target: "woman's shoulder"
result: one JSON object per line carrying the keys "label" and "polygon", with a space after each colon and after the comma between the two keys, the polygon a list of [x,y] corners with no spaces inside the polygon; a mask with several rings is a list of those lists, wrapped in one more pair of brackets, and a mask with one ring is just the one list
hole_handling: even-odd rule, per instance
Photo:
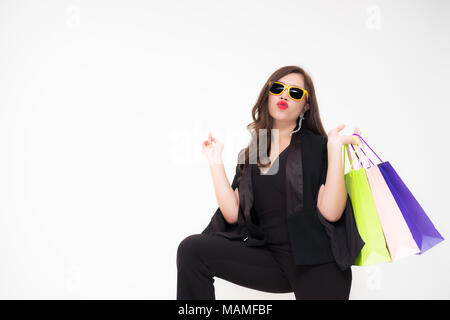
{"label": "woman's shoulder", "polygon": [[309,139],[316,143],[320,143],[322,145],[326,144],[328,139],[327,136],[324,136],[309,129],[305,128],[304,133],[304,135],[308,136]]}

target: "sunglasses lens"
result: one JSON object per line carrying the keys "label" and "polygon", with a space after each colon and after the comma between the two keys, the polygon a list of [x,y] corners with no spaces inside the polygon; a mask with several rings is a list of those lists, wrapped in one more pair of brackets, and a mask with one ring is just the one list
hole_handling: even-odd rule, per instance
{"label": "sunglasses lens", "polygon": [[277,83],[273,83],[272,86],[271,86],[269,91],[274,94],[279,94],[283,91],[284,87],[282,84]]}
{"label": "sunglasses lens", "polygon": [[297,88],[290,88],[290,91],[289,92],[292,98],[295,99],[300,99],[302,98],[304,93],[303,90],[301,90]]}

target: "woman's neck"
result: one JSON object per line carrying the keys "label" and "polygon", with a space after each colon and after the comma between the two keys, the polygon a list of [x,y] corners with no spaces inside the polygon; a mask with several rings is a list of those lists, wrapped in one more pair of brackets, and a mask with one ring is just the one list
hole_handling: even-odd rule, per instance
{"label": "woman's neck", "polygon": [[289,142],[291,138],[291,134],[297,125],[296,121],[293,123],[282,124],[280,123],[274,123],[273,128],[274,129],[278,129],[278,135],[279,141],[281,145],[285,144]]}

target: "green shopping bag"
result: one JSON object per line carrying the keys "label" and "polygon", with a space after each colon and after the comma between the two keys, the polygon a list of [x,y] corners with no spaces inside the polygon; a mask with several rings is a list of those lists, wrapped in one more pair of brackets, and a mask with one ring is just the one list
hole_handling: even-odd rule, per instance
{"label": "green shopping bag", "polygon": [[[347,143],[344,146],[344,156],[343,163],[345,184],[352,204],[358,231],[365,244],[356,259],[353,265],[361,266],[392,261],[387,247],[382,227],[371,191],[364,167],[356,170],[353,169],[353,161],[348,150]],[[345,151],[347,152],[350,163],[350,171],[345,175]],[[359,151],[359,143],[358,148]]]}

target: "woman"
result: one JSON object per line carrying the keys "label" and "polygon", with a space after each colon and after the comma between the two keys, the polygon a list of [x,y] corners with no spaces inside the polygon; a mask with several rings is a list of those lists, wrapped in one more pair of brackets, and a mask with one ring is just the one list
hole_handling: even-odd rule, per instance
{"label": "woman", "polygon": [[221,159],[223,144],[209,134],[209,139],[203,142],[203,153],[207,157],[219,207],[205,230],[200,234],[190,235],[180,243],[177,253],[177,299],[215,299],[214,276],[218,277],[242,286],[267,292],[278,293],[294,292],[296,299],[348,299],[352,280],[351,265],[364,244],[356,228],[350,200],[345,187],[342,163],[342,148],[344,144],[358,144],[352,135],[338,135],[345,125],[340,125],[326,135],[321,122],[313,84],[310,77],[302,68],[295,66],[286,66],[273,73],[262,90],[252,112],[253,122],[247,126],[252,132],[252,138],[249,145],[239,153],[235,176],[230,186]]}

